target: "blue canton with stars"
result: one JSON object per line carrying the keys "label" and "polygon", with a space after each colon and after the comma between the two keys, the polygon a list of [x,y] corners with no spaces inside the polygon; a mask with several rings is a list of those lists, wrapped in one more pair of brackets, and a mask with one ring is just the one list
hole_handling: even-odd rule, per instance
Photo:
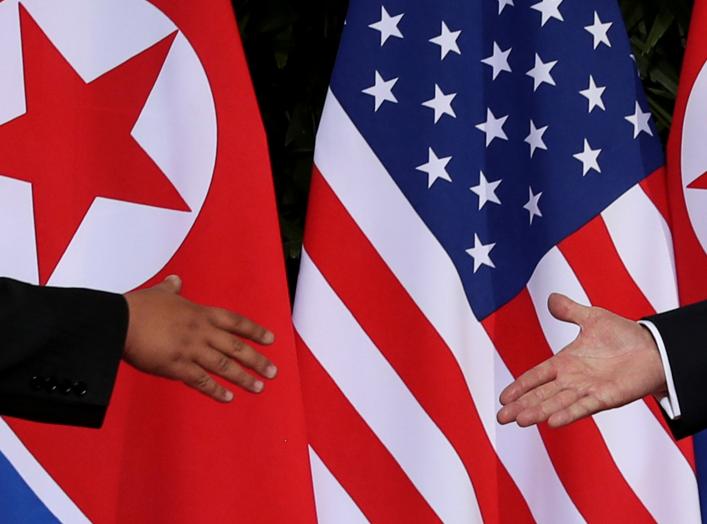
{"label": "blue canton with stars", "polygon": [[618,197],[663,164],[662,149],[653,126],[616,0],[478,0],[458,1],[352,0],[331,86],[333,93],[422,219],[444,247],[459,272],[473,311],[481,320],[514,297],[525,286],[537,263],[552,247],[597,215]]}

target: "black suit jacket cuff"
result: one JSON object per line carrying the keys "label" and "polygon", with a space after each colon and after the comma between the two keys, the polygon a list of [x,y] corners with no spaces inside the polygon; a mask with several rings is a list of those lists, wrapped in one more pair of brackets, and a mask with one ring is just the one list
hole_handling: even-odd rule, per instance
{"label": "black suit jacket cuff", "polygon": [[[5,361],[0,362],[0,414],[20,417],[36,421],[98,427],[102,425],[112,392],[124,346],[128,323],[128,306],[122,295],[82,289],[42,288],[0,279],[0,286],[12,287],[12,298],[5,313],[15,320],[9,340],[15,351],[7,351]],[[0,320],[3,312],[0,308]]]}
{"label": "black suit jacket cuff", "polygon": [[671,367],[676,393],[680,404],[681,414],[680,418],[667,421],[675,438],[682,438],[693,434],[707,427],[707,301],[696,304],[653,316],[648,318],[657,328],[663,340]]}

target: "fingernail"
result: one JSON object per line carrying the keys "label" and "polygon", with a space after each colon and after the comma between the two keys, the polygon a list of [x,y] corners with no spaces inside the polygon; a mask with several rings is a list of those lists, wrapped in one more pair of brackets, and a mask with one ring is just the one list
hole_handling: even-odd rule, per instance
{"label": "fingernail", "polygon": [[264,387],[264,383],[260,381],[256,381],[253,385],[253,390],[258,393],[262,391]]}
{"label": "fingernail", "polygon": [[264,334],[262,338],[262,342],[266,344],[270,344],[274,342],[275,338],[273,333],[268,331]]}
{"label": "fingernail", "polygon": [[227,402],[229,402],[233,400],[234,396],[234,394],[230,391],[227,390],[224,395],[224,400]]}
{"label": "fingernail", "polygon": [[277,375],[278,370],[276,366],[271,364],[265,369],[264,375],[268,378],[272,379],[273,378]]}

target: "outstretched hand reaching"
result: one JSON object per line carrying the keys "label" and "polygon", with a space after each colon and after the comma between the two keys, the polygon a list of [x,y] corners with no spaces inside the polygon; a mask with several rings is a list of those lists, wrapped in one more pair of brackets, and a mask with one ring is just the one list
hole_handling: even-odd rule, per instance
{"label": "outstretched hand reaching", "polygon": [[191,302],[180,296],[181,280],[175,276],[170,276],[160,284],[150,288],[129,293],[125,296],[129,309],[129,325],[123,358],[134,367],[144,372],[180,381],[216,400],[226,402],[232,400],[233,393],[216,382],[209,374],[215,374],[242,388],[254,393],[262,392],[265,383],[247,372],[245,368],[251,369],[262,376],[271,379],[276,375],[277,369],[268,359],[241,339],[248,339],[262,345],[270,345],[274,340],[274,334],[243,316],[219,308],[205,307]]}
{"label": "outstretched hand reaching", "polygon": [[581,330],[577,338],[554,356],[523,374],[501,393],[500,401],[503,406],[497,416],[499,423],[504,424],[514,421],[523,427],[547,421],[551,427],[559,427],[600,411],[621,406],[650,394],[661,395],[666,391],[666,382],[659,352],[650,333],[639,324],[600,308],[583,306],[560,294],[552,294],[548,301],[549,310],[555,318],[578,325]]}

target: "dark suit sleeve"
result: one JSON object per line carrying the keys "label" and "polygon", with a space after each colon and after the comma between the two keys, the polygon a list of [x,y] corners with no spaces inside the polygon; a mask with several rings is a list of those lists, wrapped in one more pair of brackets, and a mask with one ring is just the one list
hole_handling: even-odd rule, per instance
{"label": "dark suit sleeve", "polygon": [[0,414],[44,422],[96,427],[102,424],[112,391],[127,332],[128,310],[126,300],[120,295],[83,289],[70,289],[33,286],[0,277]]}
{"label": "dark suit sleeve", "polygon": [[707,301],[646,318],[657,327],[664,344],[670,364],[677,397],[680,405],[681,417],[675,420],[668,420],[668,424],[676,438],[682,438],[693,434],[707,427]]}

